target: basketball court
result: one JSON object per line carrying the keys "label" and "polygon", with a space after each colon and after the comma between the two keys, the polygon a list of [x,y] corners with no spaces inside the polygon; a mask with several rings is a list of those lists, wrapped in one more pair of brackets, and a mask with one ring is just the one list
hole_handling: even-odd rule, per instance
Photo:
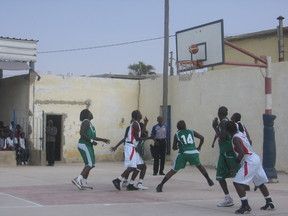
{"label": "basketball court", "polygon": [[[239,207],[240,202],[230,180],[229,182],[230,190],[236,204],[233,207],[221,208],[215,206],[223,197],[222,191],[217,183],[212,187],[208,187],[206,182],[197,169],[188,167],[173,177],[163,188],[163,193],[157,193],[155,190],[156,185],[162,180],[163,176],[152,176],[152,165],[148,165],[147,177],[145,179],[145,185],[150,188],[145,191],[117,191],[112,184],[112,179],[118,176],[123,169],[123,164],[118,162],[104,163],[99,162],[91,172],[89,179],[90,184],[94,186],[94,190],[86,190],[80,191],[71,183],[71,179],[77,175],[82,168],[82,164],[78,164],[56,165],[55,167],[35,166],[0,167],[1,176],[0,181],[0,216],[17,215],[25,216],[52,215],[70,216],[77,215],[174,215],[180,214],[183,215],[213,215],[217,216],[230,215],[234,215],[234,211]],[[259,191],[255,192],[252,191],[247,194],[252,207],[252,211],[251,215],[288,215],[287,196],[288,198],[288,176],[284,174],[279,174],[279,183],[275,184],[269,184],[268,186],[277,209],[273,211],[262,211],[258,209],[264,204],[264,200]],[[209,174],[214,177],[215,173],[215,169],[208,169]],[[166,172],[171,167],[168,161],[166,167]]]}

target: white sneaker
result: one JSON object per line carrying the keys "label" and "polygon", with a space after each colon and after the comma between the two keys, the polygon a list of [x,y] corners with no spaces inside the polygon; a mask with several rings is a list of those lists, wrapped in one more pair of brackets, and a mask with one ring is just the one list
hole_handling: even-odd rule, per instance
{"label": "white sneaker", "polygon": [[145,187],[140,181],[137,185],[138,189],[143,190],[147,190],[148,188],[149,187]]}
{"label": "white sneaker", "polygon": [[217,204],[217,207],[229,207],[234,205],[233,199],[229,196],[230,197],[226,197],[225,196],[224,201],[221,202]]}
{"label": "white sneaker", "polygon": [[88,184],[86,179],[83,179],[82,182],[82,188],[85,189],[93,189],[93,187],[89,185]]}
{"label": "white sneaker", "polygon": [[73,179],[72,182],[79,190],[83,190],[82,183],[81,181],[78,181],[77,177]]}

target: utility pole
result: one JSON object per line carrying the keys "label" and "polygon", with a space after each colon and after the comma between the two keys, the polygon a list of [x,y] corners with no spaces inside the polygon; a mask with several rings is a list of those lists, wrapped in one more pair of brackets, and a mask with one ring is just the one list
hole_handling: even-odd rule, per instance
{"label": "utility pole", "polygon": [[169,0],[165,0],[165,4],[164,9],[165,7],[164,24],[164,51],[163,70],[163,96],[162,113],[165,120],[167,123],[167,115],[168,97],[168,69],[169,51]]}

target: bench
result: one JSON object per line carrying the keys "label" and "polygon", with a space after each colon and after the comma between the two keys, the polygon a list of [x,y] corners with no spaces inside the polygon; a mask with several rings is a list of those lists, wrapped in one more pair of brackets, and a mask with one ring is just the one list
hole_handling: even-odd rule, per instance
{"label": "bench", "polygon": [[15,151],[0,151],[0,166],[16,166],[16,158]]}

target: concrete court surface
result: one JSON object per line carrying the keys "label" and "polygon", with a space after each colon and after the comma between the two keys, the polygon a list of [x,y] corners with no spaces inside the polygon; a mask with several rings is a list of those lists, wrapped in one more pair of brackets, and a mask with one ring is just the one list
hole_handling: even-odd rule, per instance
{"label": "concrete court surface", "polygon": [[[239,207],[240,202],[230,179],[228,182],[231,194],[236,204],[232,207],[220,208],[215,205],[223,198],[223,194],[219,186],[216,181],[214,187],[209,187],[204,179],[196,168],[188,167],[175,175],[163,188],[163,193],[155,193],[155,186],[162,180],[163,176],[152,176],[152,165],[149,164],[145,181],[145,185],[150,188],[145,191],[127,191],[125,190],[117,191],[111,183],[112,178],[118,177],[124,168],[121,162],[99,162],[90,174],[89,180],[90,184],[94,186],[93,190],[80,191],[71,183],[71,179],[79,174],[82,168],[82,164],[57,164],[53,167],[39,166],[0,167],[0,216],[16,215],[27,216],[38,216],[59,215],[63,216],[114,215],[120,216],[125,215],[147,215],[152,216],[163,215],[167,216],[174,215],[221,216],[230,215],[234,215],[234,211]],[[251,215],[268,216],[272,215],[283,216],[288,216],[288,175],[279,173],[279,183],[273,184],[267,184],[277,209],[273,211],[262,211],[258,209],[264,204],[264,200],[259,191],[255,192],[252,190],[247,193],[252,210]],[[211,177],[215,178],[215,169],[207,169]],[[170,162],[166,162],[166,171],[170,170]]]}

